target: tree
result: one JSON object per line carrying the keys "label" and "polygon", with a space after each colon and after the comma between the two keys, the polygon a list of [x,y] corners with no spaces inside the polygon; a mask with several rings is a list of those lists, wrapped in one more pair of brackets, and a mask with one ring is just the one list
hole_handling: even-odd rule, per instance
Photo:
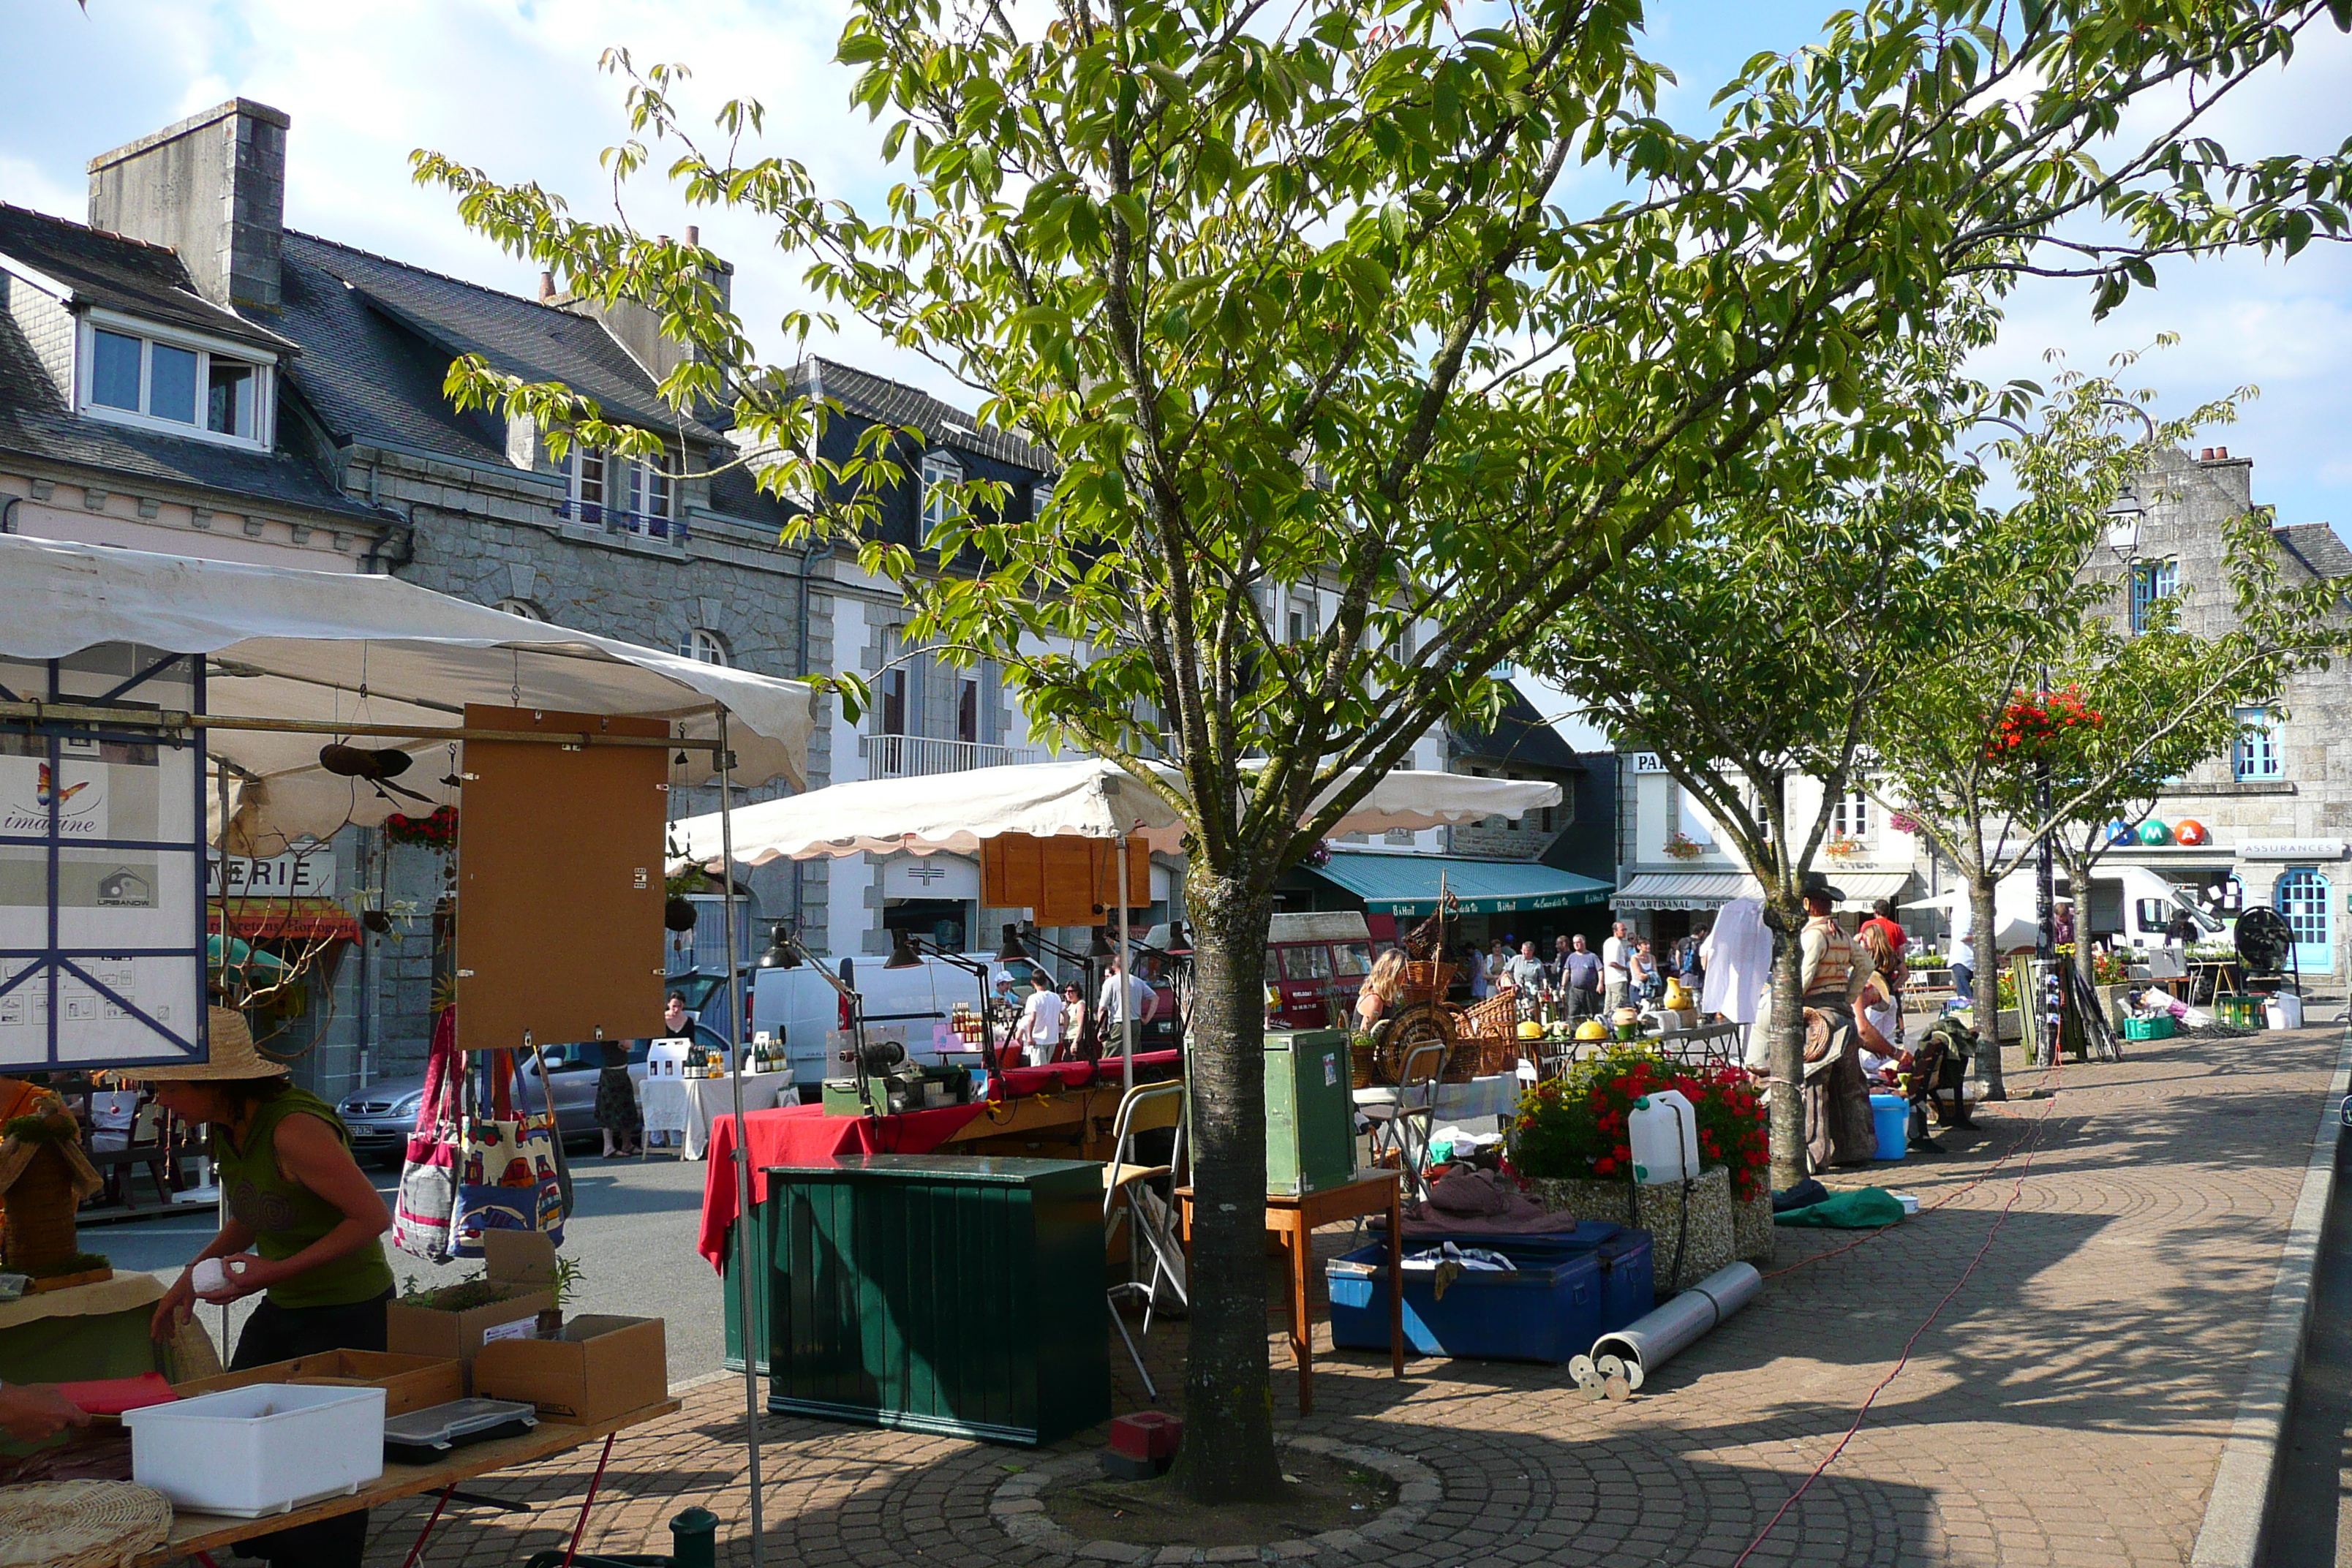
{"label": "tree", "polygon": [[[2252,513],[2231,525],[2228,561],[2238,613],[2234,629],[2192,646],[2167,641],[2058,689],[2049,673],[2114,653],[2115,644],[2095,619],[2118,586],[2101,568],[2110,508],[2152,458],[2233,414],[2234,402],[2210,404],[2184,420],[2154,426],[2147,447],[2117,435],[2116,412],[2132,407],[2114,380],[2063,373],[2039,430],[2001,444],[2024,493],[2014,507],[1989,511],[1979,524],[1989,547],[1954,559],[1943,573],[1958,600],[1973,607],[1943,655],[1906,683],[1902,700],[1878,709],[1867,740],[1880,764],[1872,788],[1956,868],[1969,893],[1975,965],[1973,1007],[1982,1028],[1997,1028],[1999,987],[1994,897],[1999,884],[2070,824],[2105,816],[2186,756],[2207,755],[2223,716],[2299,669],[2325,666],[2345,643],[2327,584],[2285,585],[2264,519]],[[1990,1099],[2005,1095],[1998,1049],[1979,1052],[1975,1067]],[[2126,706],[2110,715],[2088,693],[2110,695]],[[2051,775],[2047,806],[2037,787],[2038,767]]]}
{"label": "tree", "polygon": [[[1804,484],[1758,442],[1779,424],[1833,413],[1866,434],[1865,454],[1932,421],[1874,399],[1855,371],[1874,346],[1928,330],[1954,286],[2023,269],[2082,277],[2111,306],[2165,257],[2242,243],[2285,251],[2343,229],[2344,157],[2240,163],[2189,132],[2201,114],[2329,15],[2320,3],[2064,4],[2012,14],[1984,0],[1877,4],[1836,17],[1814,49],[1754,60],[1724,91],[1719,124],[1686,133],[1654,113],[1664,73],[1636,53],[1634,0],[1550,0],[1465,31],[1444,0],[1323,0],[1283,13],[1249,4],[1074,0],[1018,16],[991,1],[856,0],[838,52],[907,177],[871,216],[824,196],[800,163],[740,149],[762,123],[756,102],[719,109],[720,145],[704,147],[682,118],[677,68],[624,70],[635,133],[677,150],[667,169],[688,200],[764,215],[822,297],[978,389],[982,417],[1049,448],[1062,471],[1044,515],[976,480],[927,541],[953,569],[933,576],[865,530],[880,487],[905,480],[890,431],[868,432],[846,461],[814,455],[825,408],[789,370],[764,366],[705,276],[705,252],[572,214],[551,194],[421,153],[416,173],[456,192],[466,219],[590,300],[638,301],[695,354],[663,380],[665,395],[731,422],[763,484],[806,499],[809,529],[858,539],[861,563],[906,584],[913,635],[952,657],[997,658],[1035,726],[1108,758],[1171,757],[1176,782],[1133,771],[1192,823],[1186,893],[1198,980],[1190,1053],[1197,1204],[1183,1484],[1203,1502],[1277,1491],[1260,1268],[1264,1160],[1260,965],[1274,884],[1431,726],[1487,700],[1486,672],[1686,509]],[[655,444],[562,386],[522,384],[476,357],[453,370],[452,393],[570,439],[642,454]],[[2140,92],[2189,88],[2195,108],[2100,165],[2085,155]],[[1337,608],[1313,637],[1278,638],[1260,594],[1313,580]],[[1563,205],[1570,171],[1626,195],[1580,213]],[[2110,219],[2112,241],[2053,240],[2076,217]],[[642,140],[611,153],[617,179],[653,157]]]}
{"label": "tree", "polygon": [[[1933,441],[1885,456],[1870,481],[1794,489],[1706,517],[1644,542],[1530,647],[1523,661],[1577,698],[1621,749],[1654,753],[1677,785],[1706,809],[1760,888],[1774,952],[1770,985],[1771,1186],[1785,1191],[1808,1175],[1801,1088],[1804,1031],[1798,936],[1808,919],[1800,892],[1855,776],[1857,755],[1875,707],[1899,698],[1906,678],[1937,657],[1948,627],[1970,611],[1951,597],[1947,565],[1973,543],[1953,522],[1975,516],[1979,468],[1947,456],[1965,411]],[[1958,380],[1958,360],[1992,337],[1994,313],[1982,306],[1931,340],[1916,340],[1881,356],[1887,399],[1968,411],[1986,400],[1982,390]],[[1783,431],[1779,439],[1820,449],[1850,441],[1853,433],[1821,424]],[[1806,816],[1789,795],[1792,778],[1819,783],[1818,806]],[[1816,472],[1853,466],[1822,459]]]}

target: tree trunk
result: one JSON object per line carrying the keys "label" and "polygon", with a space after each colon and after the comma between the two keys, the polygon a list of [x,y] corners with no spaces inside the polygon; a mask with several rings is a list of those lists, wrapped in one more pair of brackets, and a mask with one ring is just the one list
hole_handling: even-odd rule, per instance
{"label": "tree trunk", "polygon": [[1806,918],[1801,905],[1784,908],[1768,901],[1762,919],[1775,940],[1769,994],[1769,1147],[1771,1187],[1777,1192],[1790,1189],[1809,1176],[1801,1088],[1805,1028],[1801,1001],[1801,955],[1799,936]]}
{"label": "tree trunk", "polygon": [[1191,1090],[1190,1135],[1194,1197],[1184,1411],[1190,1438],[1181,1448],[1179,1480],[1192,1501],[1214,1504],[1279,1498],[1283,1489],[1274,1447],[1265,1283],[1265,1121],[1264,1070],[1264,957],[1271,909],[1269,895],[1210,872],[1197,859],[1185,889],[1193,941],[1193,1003],[1186,1049]]}
{"label": "tree trunk", "polygon": [[1995,885],[1990,876],[1970,877],[1969,889],[1971,915],[1970,946],[1976,961],[1971,1006],[1984,1047],[1978,1052],[1972,1070],[1988,1101],[2006,1100],[1999,1033],[1999,990],[2003,961],[1996,944]]}
{"label": "tree trunk", "polygon": [[2095,989],[2096,978],[2090,927],[2092,858],[2058,840],[2058,856],[2074,890],[2074,965],[2084,986]]}

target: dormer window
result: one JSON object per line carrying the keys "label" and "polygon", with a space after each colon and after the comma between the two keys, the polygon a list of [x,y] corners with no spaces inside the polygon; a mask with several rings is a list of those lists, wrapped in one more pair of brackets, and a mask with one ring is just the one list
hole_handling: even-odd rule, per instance
{"label": "dormer window", "polygon": [[919,474],[922,494],[922,520],[926,536],[954,520],[961,513],[952,488],[964,480],[963,468],[953,456],[942,450],[926,454],[921,460]]}
{"label": "dormer window", "polygon": [[658,459],[624,457],[607,451],[574,448],[570,457],[570,514],[583,521],[667,538],[672,529],[678,463],[677,453],[666,450]]}
{"label": "dormer window", "polygon": [[265,449],[272,443],[273,367],[225,341],[147,325],[107,312],[91,311],[80,325],[80,409],[93,416],[136,426]]}

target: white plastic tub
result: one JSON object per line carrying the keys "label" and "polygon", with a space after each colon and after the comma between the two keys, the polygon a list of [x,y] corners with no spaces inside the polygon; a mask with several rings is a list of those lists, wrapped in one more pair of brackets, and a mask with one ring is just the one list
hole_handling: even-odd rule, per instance
{"label": "white plastic tub", "polygon": [[326,1498],[349,1495],[382,1475],[386,1394],[384,1389],[262,1384],[127,1412],[122,1419],[132,1433],[133,1480],[165,1494],[176,1508],[247,1519],[279,1514]]}
{"label": "white plastic tub", "polygon": [[2265,999],[2264,1009],[2267,1026],[2273,1030],[2299,1029],[2304,1026],[2303,997],[2292,992],[2280,992]]}

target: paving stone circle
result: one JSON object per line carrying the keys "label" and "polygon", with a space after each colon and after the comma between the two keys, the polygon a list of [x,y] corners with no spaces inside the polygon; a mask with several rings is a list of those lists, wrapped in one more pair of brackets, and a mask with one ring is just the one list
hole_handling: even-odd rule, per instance
{"label": "paving stone circle", "polygon": [[1358,1526],[1256,1546],[1241,1545],[1210,1548],[1184,1545],[1151,1546],[1110,1541],[1084,1541],[1051,1519],[1043,1500],[1046,1493],[1102,1473],[1098,1453],[1091,1451],[1063,1455],[999,1483],[990,1503],[991,1517],[1016,1544],[1087,1562],[1125,1563],[1309,1563],[1317,1560],[1345,1561],[1362,1555],[1377,1542],[1412,1532],[1445,1497],[1437,1470],[1406,1455],[1312,1435],[1278,1436],[1277,1446],[1324,1456],[1385,1475],[1398,1484],[1397,1502]]}

